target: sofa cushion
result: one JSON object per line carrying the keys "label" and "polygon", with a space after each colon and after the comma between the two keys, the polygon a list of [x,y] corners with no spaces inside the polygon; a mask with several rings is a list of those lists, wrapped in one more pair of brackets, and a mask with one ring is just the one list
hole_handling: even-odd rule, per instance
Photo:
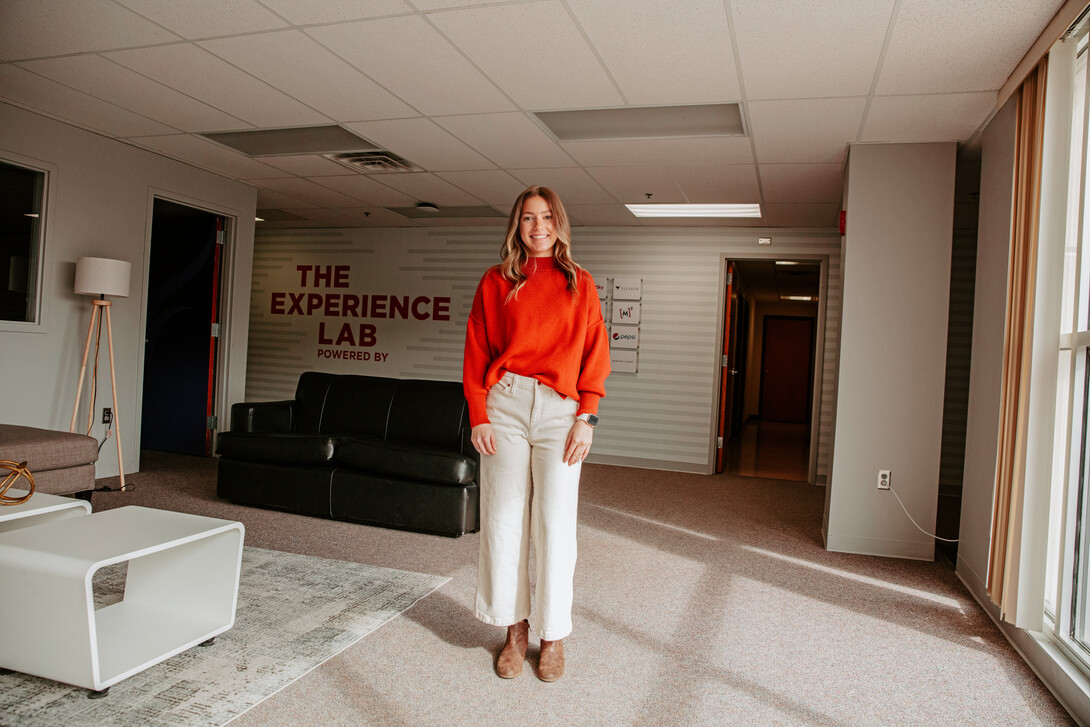
{"label": "sofa cushion", "polygon": [[97,441],[92,437],[81,434],[50,430],[18,425],[0,424],[0,459],[14,461],[18,463],[27,462],[27,468],[33,473],[90,464],[97,462],[99,450]]}
{"label": "sofa cushion", "polygon": [[455,484],[467,484],[475,481],[477,466],[474,459],[454,451],[423,448],[418,445],[361,438],[344,438],[338,444],[334,459],[337,464],[350,468],[403,479]]}
{"label": "sofa cushion", "polygon": [[461,451],[461,436],[463,429],[469,430],[468,408],[464,396],[463,386],[460,382],[417,380],[401,380],[398,386],[390,413],[386,439],[393,441],[410,442],[430,448]]}
{"label": "sofa cushion", "polygon": [[216,452],[223,457],[288,464],[326,464],[332,459],[336,441],[334,437],[323,434],[265,434],[238,432],[225,432],[218,435]]}
{"label": "sofa cushion", "polygon": [[357,375],[336,375],[330,383],[318,431],[346,435],[364,435],[380,438],[386,437],[391,404],[400,381],[394,379]]}

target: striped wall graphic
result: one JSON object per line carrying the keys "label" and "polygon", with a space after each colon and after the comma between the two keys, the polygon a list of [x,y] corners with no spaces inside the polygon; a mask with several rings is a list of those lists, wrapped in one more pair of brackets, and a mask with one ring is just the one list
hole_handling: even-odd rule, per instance
{"label": "striped wall graphic", "polygon": [[[502,231],[496,228],[450,228],[442,229],[403,229],[279,230],[260,232],[255,241],[246,399],[255,401],[291,398],[300,372],[313,370],[439,380],[460,380],[465,326],[476,285],[485,269],[498,262]],[[828,261],[817,444],[817,481],[827,480],[831,454],[840,292],[840,237],[832,232],[760,231],[775,238],[774,251],[757,247],[757,230],[578,228],[573,231],[573,255],[601,284],[618,277],[641,278],[643,285],[637,373],[613,373],[607,382],[607,396],[600,405],[603,424],[595,434],[595,461],[698,472],[710,471],[714,429],[724,260],[728,257],[819,257]],[[277,292],[297,296],[316,294],[449,298],[449,320],[355,317],[287,314],[285,305],[276,314],[270,298]],[[374,326],[375,344],[368,346],[334,346],[320,343],[317,327],[323,322],[326,342],[339,326],[364,322]],[[348,285],[337,289],[303,289],[298,266],[342,266]],[[329,359],[323,351],[348,348],[363,353],[385,352],[385,361]]]}

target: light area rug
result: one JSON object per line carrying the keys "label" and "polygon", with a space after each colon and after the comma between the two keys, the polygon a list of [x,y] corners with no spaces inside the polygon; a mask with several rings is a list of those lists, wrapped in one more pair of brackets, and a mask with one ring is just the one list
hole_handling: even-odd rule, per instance
{"label": "light area rug", "polygon": [[[18,673],[0,674],[0,725],[7,727],[157,726],[221,726],[272,695],[403,612],[445,583],[449,578],[269,550],[244,547],[235,625],[207,647],[197,646],[114,685],[104,699],[88,699],[88,690]],[[101,570],[94,583],[96,601],[100,606],[117,600],[123,592],[125,569]],[[18,624],[0,624],[0,628],[18,628]]]}

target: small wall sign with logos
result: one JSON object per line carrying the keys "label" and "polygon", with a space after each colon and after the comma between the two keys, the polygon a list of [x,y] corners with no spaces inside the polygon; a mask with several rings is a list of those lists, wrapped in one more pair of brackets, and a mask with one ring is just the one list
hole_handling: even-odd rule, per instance
{"label": "small wall sign with logos", "polygon": [[611,322],[615,324],[621,324],[638,325],[640,322],[641,310],[641,303],[624,300],[614,300],[612,314]]}
{"label": "small wall sign with logos", "polygon": [[610,338],[610,343],[611,349],[617,348],[628,349],[638,349],[639,345],[639,326],[615,325],[611,327]]}
{"label": "small wall sign with logos", "polygon": [[621,349],[613,348],[610,353],[611,371],[618,373],[637,373],[638,365],[638,352],[634,350]]}
{"label": "small wall sign with logos", "polygon": [[642,278],[615,278],[613,281],[613,300],[640,300],[642,297]]}

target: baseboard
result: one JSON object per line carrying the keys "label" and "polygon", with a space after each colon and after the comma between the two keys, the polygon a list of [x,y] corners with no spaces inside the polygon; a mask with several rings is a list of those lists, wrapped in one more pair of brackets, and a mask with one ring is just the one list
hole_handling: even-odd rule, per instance
{"label": "baseboard", "polygon": [[898,558],[914,560],[933,561],[935,550],[933,541],[929,540],[924,542],[865,537],[827,533],[825,537],[826,549],[833,552],[840,552],[861,555]]}
{"label": "baseboard", "polygon": [[711,474],[709,467],[706,463],[692,463],[636,458],[610,455],[597,455],[591,454],[585,461],[591,464],[598,464],[629,467],[643,469],[661,470],[697,474]]}
{"label": "baseboard", "polygon": [[1018,628],[999,619],[999,610],[987,594],[985,580],[970,567],[959,555],[955,571],[957,576],[973,597],[992,620],[1015,650],[1079,725],[1086,727],[1090,722],[1090,680],[1044,635]]}

